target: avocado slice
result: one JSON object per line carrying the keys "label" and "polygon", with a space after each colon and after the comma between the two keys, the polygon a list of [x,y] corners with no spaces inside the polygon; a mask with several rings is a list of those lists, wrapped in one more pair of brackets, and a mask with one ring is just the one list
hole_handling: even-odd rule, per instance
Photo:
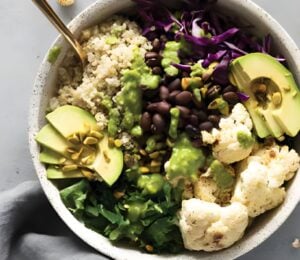
{"label": "avocado slice", "polygon": [[67,172],[67,173],[62,171],[61,168],[52,166],[49,166],[47,169],[47,178],[50,179],[62,179],[79,178],[84,178],[84,177],[78,169],[73,171]]}
{"label": "avocado slice", "polygon": [[234,60],[231,64],[229,78],[232,84],[238,87],[240,91],[246,93],[250,98],[244,103],[252,119],[258,136],[262,138],[269,136],[273,136],[278,138],[285,134],[292,136],[296,136],[300,129],[300,119],[299,115],[300,107],[300,95],[298,87],[293,77],[292,73],[273,57],[267,54],[261,53],[250,53]]}
{"label": "avocado slice", "polygon": [[99,174],[100,177],[110,186],[117,180],[122,172],[123,166],[123,152],[118,148],[109,146],[108,136],[106,135],[105,135],[99,144],[99,152],[98,152],[94,161],[92,165],[86,166],[89,168]]}
{"label": "avocado slice", "polygon": [[57,165],[63,164],[66,160],[67,159],[60,154],[46,147],[43,147],[41,152],[39,156],[39,158],[40,162],[48,164]]}
{"label": "avocado slice", "polygon": [[72,148],[75,146],[69,142],[58,132],[57,132],[49,123],[42,128],[36,136],[35,140],[41,145],[67,158],[69,157],[69,155],[67,151],[68,148]]}
{"label": "avocado slice", "polygon": [[63,136],[67,138],[76,133],[85,133],[88,131],[93,130],[97,131],[98,129],[94,116],[88,112],[78,107],[69,105],[64,106],[60,107],[55,110],[47,115],[46,118],[51,125]]}
{"label": "avocado slice", "polygon": [[[110,187],[119,177],[123,168],[123,154],[121,148],[110,147],[107,134],[100,133],[95,120],[93,116],[89,113],[80,108],[68,105],[59,108],[47,115],[47,118],[50,123],[40,130],[36,137],[36,141],[41,144],[43,148],[40,157],[40,161],[48,164],[57,165],[64,165],[68,162],[73,165],[76,165],[79,169],[86,168],[96,172]],[[79,170],[73,171],[65,173],[59,168],[49,167],[50,178],[64,178],[64,176],[78,176]]]}

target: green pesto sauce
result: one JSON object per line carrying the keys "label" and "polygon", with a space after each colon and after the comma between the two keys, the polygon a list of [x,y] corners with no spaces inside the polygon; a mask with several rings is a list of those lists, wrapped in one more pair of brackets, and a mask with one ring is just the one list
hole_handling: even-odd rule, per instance
{"label": "green pesto sauce", "polygon": [[[141,85],[145,87],[150,89],[154,89],[158,87],[160,80],[160,76],[152,74],[151,69],[145,64],[144,59],[140,53],[139,49],[137,47],[134,51],[134,57],[132,61],[132,67],[122,72],[123,75],[121,80],[123,87],[121,92],[116,98],[117,104],[123,109],[122,118],[117,119],[121,122],[120,127],[125,130],[129,131],[132,135],[137,136],[142,136],[142,130],[139,125],[142,107],[142,92]],[[115,136],[115,131],[111,132],[108,129],[108,132],[111,136]],[[115,121],[116,118],[110,118],[109,122],[111,121]]]}
{"label": "green pesto sauce", "polygon": [[242,148],[246,149],[252,146],[254,142],[254,137],[253,139],[252,135],[242,131],[238,131],[237,134],[237,139],[239,143]]}
{"label": "green pesto sauce", "polygon": [[174,76],[178,74],[179,72],[180,71],[171,64],[175,63],[177,64],[180,63],[180,60],[178,56],[178,52],[181,47],[181,43],[180,42],[170,41],[166,43],[165,48],[162,54],[163,58],[161,63],[163,68],[164,68],[165,73],[170,76]]}
{"label": "green pesto sauce", "polygon": [[214,179],[217,185],[220,189],[226,189],[232,187],[232,186],[234,182],[234,178],[231,174],[229,170],[223,164],[217,160],[215,160],[211,163],[210,168],[210,169],[213,175],[213,179]]}
{"label": "green pesto sauce", "polygon": [[203,73],[205,70],[202,66],[201,64],[197,63],[195,64],[191,67],[191,71],[190,76],[193,77],[201,77]]}
{"label": "green pesto sauce", "polygon": [[142,189],[142,194],[145,195],[153,195],[157,193],[162,190],[165,181],[162,175],[158,174],[152,174],[148,175],[141,175],[138,180],[137,183],[138,188]]}
{"label": "green pesto sauce", "polygon": [[205,164],[205,157],[203,151],[200,149],[193,147],[191,142],[189,140],[185,135],[181,135],[175,144],[173,149],[168,168],[166,170],[167,174],[167,178],[170,180],[174,179],[178,177],[182,177],[187,179],[191,181],[196,181],[198,177],[197,175],[198,169],[203,167]]}
{"label": "green pesto sauce", "polygon": [[48,62],[53,63],[56,61],[61,51],[61,48],[59,46],[55,46],[49,50],[48,56],[47,58]]}

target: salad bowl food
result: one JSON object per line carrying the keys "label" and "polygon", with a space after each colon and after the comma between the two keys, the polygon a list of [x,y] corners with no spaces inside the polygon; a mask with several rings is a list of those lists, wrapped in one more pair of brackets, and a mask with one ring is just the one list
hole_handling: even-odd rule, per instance
{"label": "salad bowl food", "polygon": [[66,42],[61,36],[54,42],[43,62],[36,78],[31,105],[29,137],[31,153],[38,177],[50,202],[61,218],[80,238],[100,252],[115,259],[136,259],[140,257],[147,259],[233,259],[256,247],[271,235],[287,218],[299,201],[299,143],[296,138],[300,129],[299,54],[297,46],[277,22],[251,1],[226,0],[212,1],[170,1],[164,4],[160,1],[137,0],[133,1],[102,0],[94,3],[74,19],[69,26],[78,38],[87,54],[87,65],[82,67]]}

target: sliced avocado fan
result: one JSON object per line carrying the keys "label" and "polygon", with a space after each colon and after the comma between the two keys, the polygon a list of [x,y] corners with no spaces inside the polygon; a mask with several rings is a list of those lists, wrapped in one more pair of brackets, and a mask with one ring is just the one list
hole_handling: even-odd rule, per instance
{"label": "sliced avocado fan", "polygon": [[48,167],[47,173],[48,179],[56,179],[84,177],[91,178],[95,175],[95,179],[103,179],[110,187],[119,177],[123,168],[123,154],[120,148],[113,147],[109,146],[108,138],[106,134],[100,132],[95,119],[91,114],[78,107],[68,106],[61,107],[46,116],[50,123],[43,127],[37,135],[35,140],[42,146],[42,150],[40,154],[40,161],[53,166]]}
{"label": "sliced avocado fan", "polygon": [[286,134],[293,137],[296,136],[300,129],[300,118],[299,114],[300,108],[300,94],[299,89],[291,72],[283,65],[273,57],[267,54],[261,53],[250,53],[234,60],[231,64],[229,77],[232,84],[238,87],[239,91],[246,93],[250,98],[244,103],[253,121],[256,132],[259,137],[264,138],[268,136],[272,136],[278,138]]}

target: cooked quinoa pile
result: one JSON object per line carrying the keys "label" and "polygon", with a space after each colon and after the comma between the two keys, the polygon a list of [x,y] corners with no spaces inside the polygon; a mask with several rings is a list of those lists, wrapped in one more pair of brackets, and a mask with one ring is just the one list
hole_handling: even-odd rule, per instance
{"label": "cooked quinoa pile", "polygon": [[141,56],[144,56],[146,52],[152,48],[150,43],[146,38],[141,35],[140,29],[136,23],[120,16],[113,16],[112,18],[98,25],[83,31],[80,38],[82,42],[83,47],[87,54],[87,64],[82,73],[81,64],[76,62],[74,52],[69,52],[58,72],[58,95],[50,100],[50,111],[54,110],[58,107],[68,104],[78,106],[91,112],[95,117],[101,129],[105,129],[108,121],[107,116],[103,107],[103,101],[112,99],[121,89],[121,84],[120,79],[122,75],[122,71],[131,67],[131,62],[134,56],[133,52],[138,46]]}

